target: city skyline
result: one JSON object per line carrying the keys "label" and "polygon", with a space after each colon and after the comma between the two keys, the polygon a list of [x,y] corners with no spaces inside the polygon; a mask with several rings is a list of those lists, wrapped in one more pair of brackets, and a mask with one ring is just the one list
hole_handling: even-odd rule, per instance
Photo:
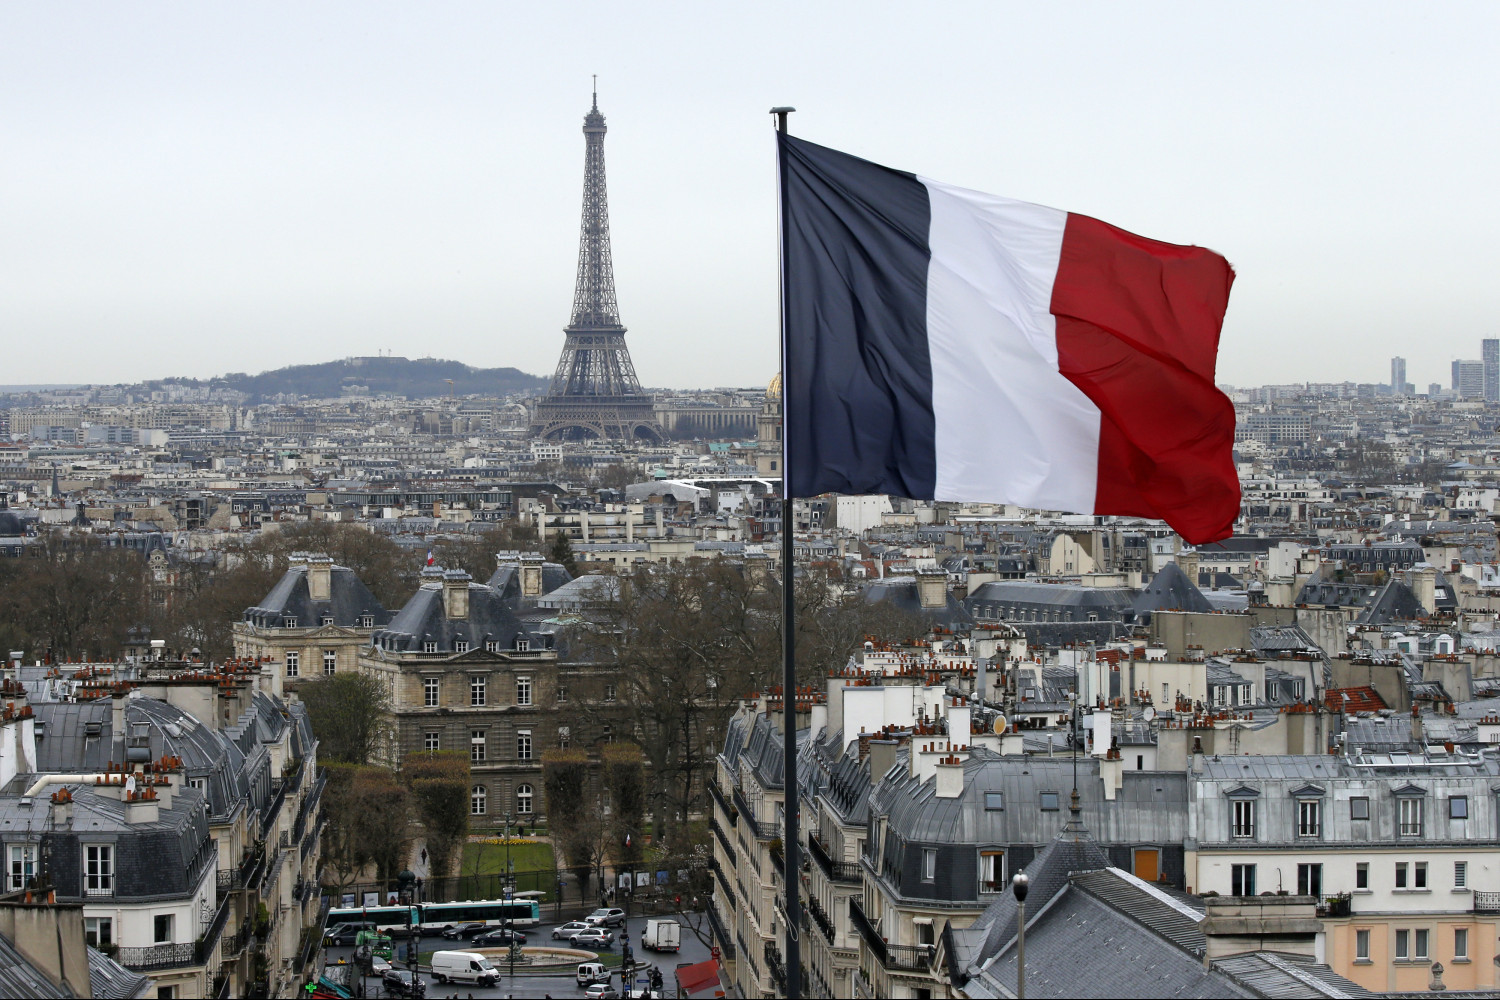
{"label": "city skyline", "polygon": [[1500,140],[1467,124],[1482,117],[1500,75],[1482,49],[1500,14],[1476,3],[1419,12],[1392,5],[1364,20],[1287,5],[1236,11],[1169,5],[1150,16],[1082,7],[953,6],[921,20],[845,7],[705,13],[663,6],[592,14],[588,32],[563,15],[459,5],[418,14],[388,5],[273,13],[166,6],[142,12],[11,7],[0,18],[0,78],[11,96],[0,116],[11,153],[0,171],[6,189],[0,317],[14,350],[7,383],[108,383],[258,370],[383,351],[548,373],[562,343],[576,248],[578,129],[594,72],[612,129],[613,233],[635,360],[652,386],[760,384],[776,369],[776,216],[769,106],[794,103],[793,130],[823,144],[961,184],[1109,219],[1135,231],[1220,250],[1239,270],[1222,344],[1219,381],[1237,385],[1342,380],[1382,383],[1390,355],[1405,355],[1412,384],[1448,383],[1448,367],[1495,333],[1500,294],[1488,280],[1500,257],[1484,240],[1500,213],[1484,171]]}

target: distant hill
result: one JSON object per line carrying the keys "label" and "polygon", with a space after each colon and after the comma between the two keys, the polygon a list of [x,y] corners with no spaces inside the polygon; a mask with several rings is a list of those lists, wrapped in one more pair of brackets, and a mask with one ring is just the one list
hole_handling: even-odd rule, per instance
{"label": "distant hill", "polygon": [[212,380],[213,387],[228,387],[248,394],[254,403],[283,393],[320,398],[332,398],[347,394],[394,395],[412,398],[472,394],[495,396],[544,391],[549,380],[511,368],[478,369],[457,361],[395,357],[358,357],[320,364],[292,366],[254,375],[232,373]]}

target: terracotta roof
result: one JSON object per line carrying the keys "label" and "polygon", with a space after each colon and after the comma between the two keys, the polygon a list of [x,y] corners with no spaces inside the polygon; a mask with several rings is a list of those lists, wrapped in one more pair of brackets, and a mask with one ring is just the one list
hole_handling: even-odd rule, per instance
{"label": "terracotta roof", "polygon": [[[1335,688],[1327,689],[1324,702],[1330,710],[1351,712],[1375,711],[1389,707],[1373,687],[1367,686]],[[1347,695],[1347,703],[1343,697]]]}

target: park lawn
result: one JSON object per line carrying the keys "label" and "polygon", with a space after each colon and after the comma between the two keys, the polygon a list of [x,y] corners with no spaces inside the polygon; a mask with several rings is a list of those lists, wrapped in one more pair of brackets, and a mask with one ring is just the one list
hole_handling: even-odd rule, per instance
{"label": "park lawn", "polygon": [[555,857],[551,845],[543,842],[514,843],[510,845],[469,842],[464,845],[461,868],[455,874],[462,876],[502,875],[506,870],[508,850],[509,859],[516,876],[516,891],[539,890],[547,894],[545,899],[551,901],[556,891]]}

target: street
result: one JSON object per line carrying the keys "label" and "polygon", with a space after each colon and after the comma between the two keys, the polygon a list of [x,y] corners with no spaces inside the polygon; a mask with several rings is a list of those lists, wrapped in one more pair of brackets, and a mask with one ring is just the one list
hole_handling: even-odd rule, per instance
{"label": "street", "polygon": [[[469,983],[438,985],[425,970],[420,976],[427,984],[427,1000],[442,998],[540,998],[549,996],[559,998],[583,997],[585,987],[577,986],[573,964],[548,974],[529,973],[517,965],[513,979],[502,953],[490,960],[503,975],[501,982],[493,987],[480,987]],[[710,957],[709,950],[686,925],[689,915],[682,918],[681,950],[677,953],[655,953],[639,947],[647,917],[629,917],[623,927],[628,931],[634,959],[638,966],[654,965],[661,970],[668,996],[674,995],[675,981],[673,973],[677,965],[700,962]],[[551,932],[557,923],[545,921],[536,927],[524,929],[529,945],[552,946]],[[422,938],[421,951],[465,950],[465,942],[450,942],[434,935]],[[326,963],[353,962],[353,947],[331,947],[326,950]],[[366,997],[380,997],[380,984],[378,976],[365,979]],[[398,939],[395,944],[397,958],[402,955],[405,941]],[[618,937],[611,952],[617,956],[622,953]],[[406,969],[405,963],[393,960],[394,967]],[[620,981],[617,974],[611,983],[620,990]],[[642,966],[636,974],[645,974]]]}

